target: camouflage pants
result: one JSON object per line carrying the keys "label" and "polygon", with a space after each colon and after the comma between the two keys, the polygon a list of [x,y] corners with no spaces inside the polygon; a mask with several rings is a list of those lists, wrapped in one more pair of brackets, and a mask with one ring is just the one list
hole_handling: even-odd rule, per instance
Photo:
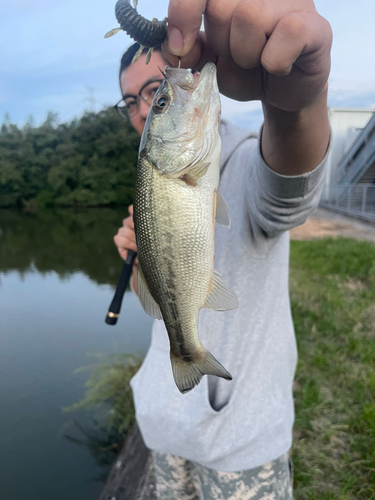
{"label": "camouflage pants", "polygon": [[157,496],[159,500],[293,500],[292,477],[292,467],[288,454],[257,468],[235,472],[220,472],[203,466],[180,457],[153,452],[156,480]]}

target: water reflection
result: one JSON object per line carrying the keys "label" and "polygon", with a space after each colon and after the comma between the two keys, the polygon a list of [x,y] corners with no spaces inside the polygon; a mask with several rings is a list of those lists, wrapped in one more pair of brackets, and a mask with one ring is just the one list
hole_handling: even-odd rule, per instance
{"label": "water reflection", "polygon": [[69,278],[73,272],[78,270],[84,273],[92,280],[99,284],[116,284],[122,266],[113,242],[113,237],[127,213],[125,208],[121,210],[101,209],[94,209],[82,211],[62,210],[23,214],[15,211],[0,210],[0,272],[6,272],[10,270],[16,270],[21,274],[33,268],[42,273],[49,271],[55,271],[61,279]]}
{"label": "water reflection", "polygon": [[150,338],[151,319],[145,315],[133,294],[126,294],[119,323],[115,327],[104,324],[104,320],[122,265],[112,241],[126,211],[101,209],[76,212],[68,210],[35,214],[22,214],[10,211],[0,211],[0,429],[0,498],[10,500],[50,498],[57,500],[87,500],[99,497],[102,486],[95,481],[102,473],[89,446],[77,446],[63,437],[65,433],[71,435],[74,418],[91,438],[90,445],[102,437],[89,412],[65,413],[61,409],[81,400],[85,392],[84,384],[90,374],[86,372],[75,372],[76,368],[91,364],[87,357],[89,352],[114,353],[129,352],[142,356],[146,351]]}

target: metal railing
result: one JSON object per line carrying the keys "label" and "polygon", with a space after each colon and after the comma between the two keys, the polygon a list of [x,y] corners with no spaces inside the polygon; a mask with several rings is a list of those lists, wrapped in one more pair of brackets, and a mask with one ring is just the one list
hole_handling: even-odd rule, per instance
{"label": "metal railing", "polygon": [[328,208],[362,218],[375,221],[375,184],[347,184],[329,188],[330,195],[328,200],[320,202],[320,206]]}
{"label": "metal railing", "polygon": [[375,114],[374,114],[367,125],[358,136],[351,147],[338,164],[338,184],[353,184],[359,181],[363,175],[375,162]]}

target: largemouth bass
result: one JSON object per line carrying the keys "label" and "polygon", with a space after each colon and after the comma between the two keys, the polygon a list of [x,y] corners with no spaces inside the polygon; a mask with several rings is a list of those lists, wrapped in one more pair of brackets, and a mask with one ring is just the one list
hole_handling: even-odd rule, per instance
{"label": "largemouth bass", "polygon": [[181,393],[186,393],[199,383],[205,373],[231,380],[231,375],[200,342],[198,331],[198,318],[200,309],[228,310],[238,308],[237,298],[227,285],[222,282],[214,269],[214,241],[215,221],[229,227],[230,223],[227,205],[218,191],[220,168],[221,140],[219,134],[220,111],[221,107],[216,78],[216,66],[209,62],[197,75],[186,69],[165,68],[165,79],[155,95],[145,126],[140,145],[134,203],[134,221],[139,263],[138,278],[138,292],[143,309],[152,317],[164,320],[170,342],[170,355],[174,380]]}

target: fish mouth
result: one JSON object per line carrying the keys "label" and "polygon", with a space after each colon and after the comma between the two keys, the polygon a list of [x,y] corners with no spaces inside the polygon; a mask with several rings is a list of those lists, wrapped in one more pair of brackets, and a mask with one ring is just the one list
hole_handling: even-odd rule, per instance
{"label": "fish mouth", "polygon": [[216,75],[217,75],[216,67],[214,63],[207,63],[202,69],[199,75],[195,80],[197,82],[197,86],[193,92],[191,97],[192,101],[197,103],[201,114],[204,118],[205,125],[209,122],[215,123],[213,122],[219,123],[221,107]]}
{"label": "fish mouth", "polygon": [[221,108],[216,75],[217,75],[216,65],[210,61],[202,69],[200,73],[198,72],[193,73],[192,69],[171,68],[165,67],[165,79],[166,83],[171,89],[174,95],[176,102],[184,102],[191,101],[200,111],[200,116],[205,116],[205,120],[209,120],[209,115],[216,114],[220,115]]}
{"label": "fish mouth", "polygon": [[175,85],[184,90],[190,91],[194,91],[200,87],[204,86],[206,92],[214,91],[218,93],[218,89],[216,79],[216,68],[215,64],[210,62],[205,65],[200,72],[194,72],[190,69],[175,68],[165,67],[165,79],[171,86]]}
{"label": "fish mouth", "polygon": [[208,62],[202,69],[198,77],[198,80],[201,85],[204,81],[204,84],[209,86],[212,87],[213,92],[214,91],[218,91],[216,75],[217,73],[216,66],[213,62]]}

